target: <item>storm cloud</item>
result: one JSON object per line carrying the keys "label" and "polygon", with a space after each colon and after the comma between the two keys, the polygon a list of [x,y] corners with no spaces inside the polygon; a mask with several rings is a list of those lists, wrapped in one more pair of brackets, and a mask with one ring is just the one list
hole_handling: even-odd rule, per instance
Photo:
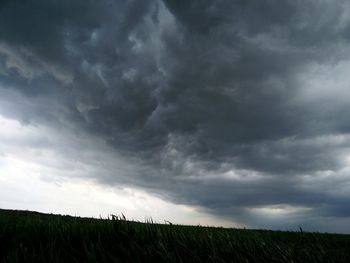
{"label": "storm cloud", "polygon": [[[293,228],[302,225],[312,230],[349,232],[350,212],[350,98],[348,70],[350,65],[350,4],[346,1],[314,1],[198,0],[188,1],[170,0],[124,1],[120,0],[84,1],[11,0],[0,2],[0,114],[20,121],[23,125],[40,126],[89,138],[91,145],[84,155],[85,144],[65,144],[62,137],[59,144],[30,142],[30,147],[49,147],[72,159],[87,163],[86,177],[108,186],[131,185],[139,187],[171,202],[195,206],[208,212],[250,227]],[[109,148],[108,156],[97,146],[98,142]],[[56,166],[63,169],[68,165],[63,161]]]}

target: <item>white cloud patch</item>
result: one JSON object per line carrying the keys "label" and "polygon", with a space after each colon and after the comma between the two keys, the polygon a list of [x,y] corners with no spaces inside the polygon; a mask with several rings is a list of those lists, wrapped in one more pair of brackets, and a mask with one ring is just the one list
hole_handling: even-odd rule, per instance
{"label": "white cloud patch", "polygon": [[[104,173],[110,173],[113,168],[115,177],[118,169],[123,170],[124,164],[113,157],[113,167],[109,167],[105,170],[98,166],[111,165],[105,160],[111,158],[112,153],[106,154],[107,148],[100,146],[100,150],[96,151],[97,147],[91,142],[91,138],[86,138],[67,133],[61,134],[47,127],[28,125],[24,125],[17,121],[0,115],[0,186],[2,190],[0,194],[0,208],[34,210],[49,213],[55,213],[94,217],[101,216],[105,218],[112,214],[122,215],[122,213],[129,219],[141,221],[151,218],[157,222],[163,223],[167,221],[182,224],[202,224],[206,225],[239,226],[233,222],[217,218],[199,211],[193,207],[170,203],[142,190],[128,186],[116,185],[109,187],[100,185],[91,174],[99,173],[102,178]],[[131,172],[130,168],[122,172]],[[91,146],[95,152],[90,152]]]}

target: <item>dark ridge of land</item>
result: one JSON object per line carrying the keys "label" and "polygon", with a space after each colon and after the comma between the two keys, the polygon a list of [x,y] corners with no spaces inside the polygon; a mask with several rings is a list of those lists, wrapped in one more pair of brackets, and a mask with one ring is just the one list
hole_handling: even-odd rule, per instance
{"label": "dark ridge of land", "polygon": [[171,225],[156,224],[152,222],[143,223],[128,221],[123,217],[112,216],[108,219],[100,219],[55,215],[28,211],[0,210],[0,262],[240,262],[290,262],[299,263],[314,262],[323,262],[346,263],[350,262],[350,235],[260,230],[230,229],[211,227]]}

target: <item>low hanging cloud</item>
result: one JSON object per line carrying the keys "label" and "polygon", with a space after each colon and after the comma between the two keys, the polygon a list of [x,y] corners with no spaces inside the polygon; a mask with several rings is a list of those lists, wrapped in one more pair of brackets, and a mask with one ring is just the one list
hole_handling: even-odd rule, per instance
{"label": "low hanging cloud", "polygon": [[[350,7],[348,1],[263,1],[205,1],[152,0],[142,1],[57,1],[31,0],[27,1],[2,1],[0,7],[0,114],[20,121],[25,125],[38,125],[86,136],[92,141],[106,144],[109,148],[108,161],[95,162],[85,176],[102,184],[137,186],[173,202],[197,206],[206,211],[248,226],[278,228],[306,225],[314,230],[349,232],[350,154],[349,95],[347,70],[349,65]],[[88,160],[68,148],[75,148],[67,143],[66,149],[70,157],[89,162],[105,150],[89,145],[89,152],[95,150]],[[124,160],[117,168],[113,160]],[[53,150],[62,151],[58,145],[52,145]],[[125,170],[122,175],[117,169]]]}

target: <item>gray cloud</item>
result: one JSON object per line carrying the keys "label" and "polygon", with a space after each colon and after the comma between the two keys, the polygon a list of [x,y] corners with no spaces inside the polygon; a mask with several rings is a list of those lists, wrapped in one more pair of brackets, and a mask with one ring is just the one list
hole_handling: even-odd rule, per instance
{"label": "gray cloud", "polygon": [[[331,228],[321,220],[333,219],[342,222],[336,231],[347,231],[348,213],[348,186],[349,119],[346,65],[349,61],[348,49],[350,6],[346,1],[176,1],[107,1],[3,1],[0,6],[0,85],[2,113],[16,118],[25,123],[34,123],[78,131],[103,141],[113,149],[111,155],[121,155],[135,167],[129,177],[113,176],[113,172],[105,176],[94,175],[96,180],[110,185],[127,184],[137,185],[175,202],[195,205],[216,214],[237,220],[254,227],[293,227],[303,223],[327,230]],[[283,216],[276,219],[270,218],[274,211],[283,211]],[[103,168],[115,168],[109,161]]]}

